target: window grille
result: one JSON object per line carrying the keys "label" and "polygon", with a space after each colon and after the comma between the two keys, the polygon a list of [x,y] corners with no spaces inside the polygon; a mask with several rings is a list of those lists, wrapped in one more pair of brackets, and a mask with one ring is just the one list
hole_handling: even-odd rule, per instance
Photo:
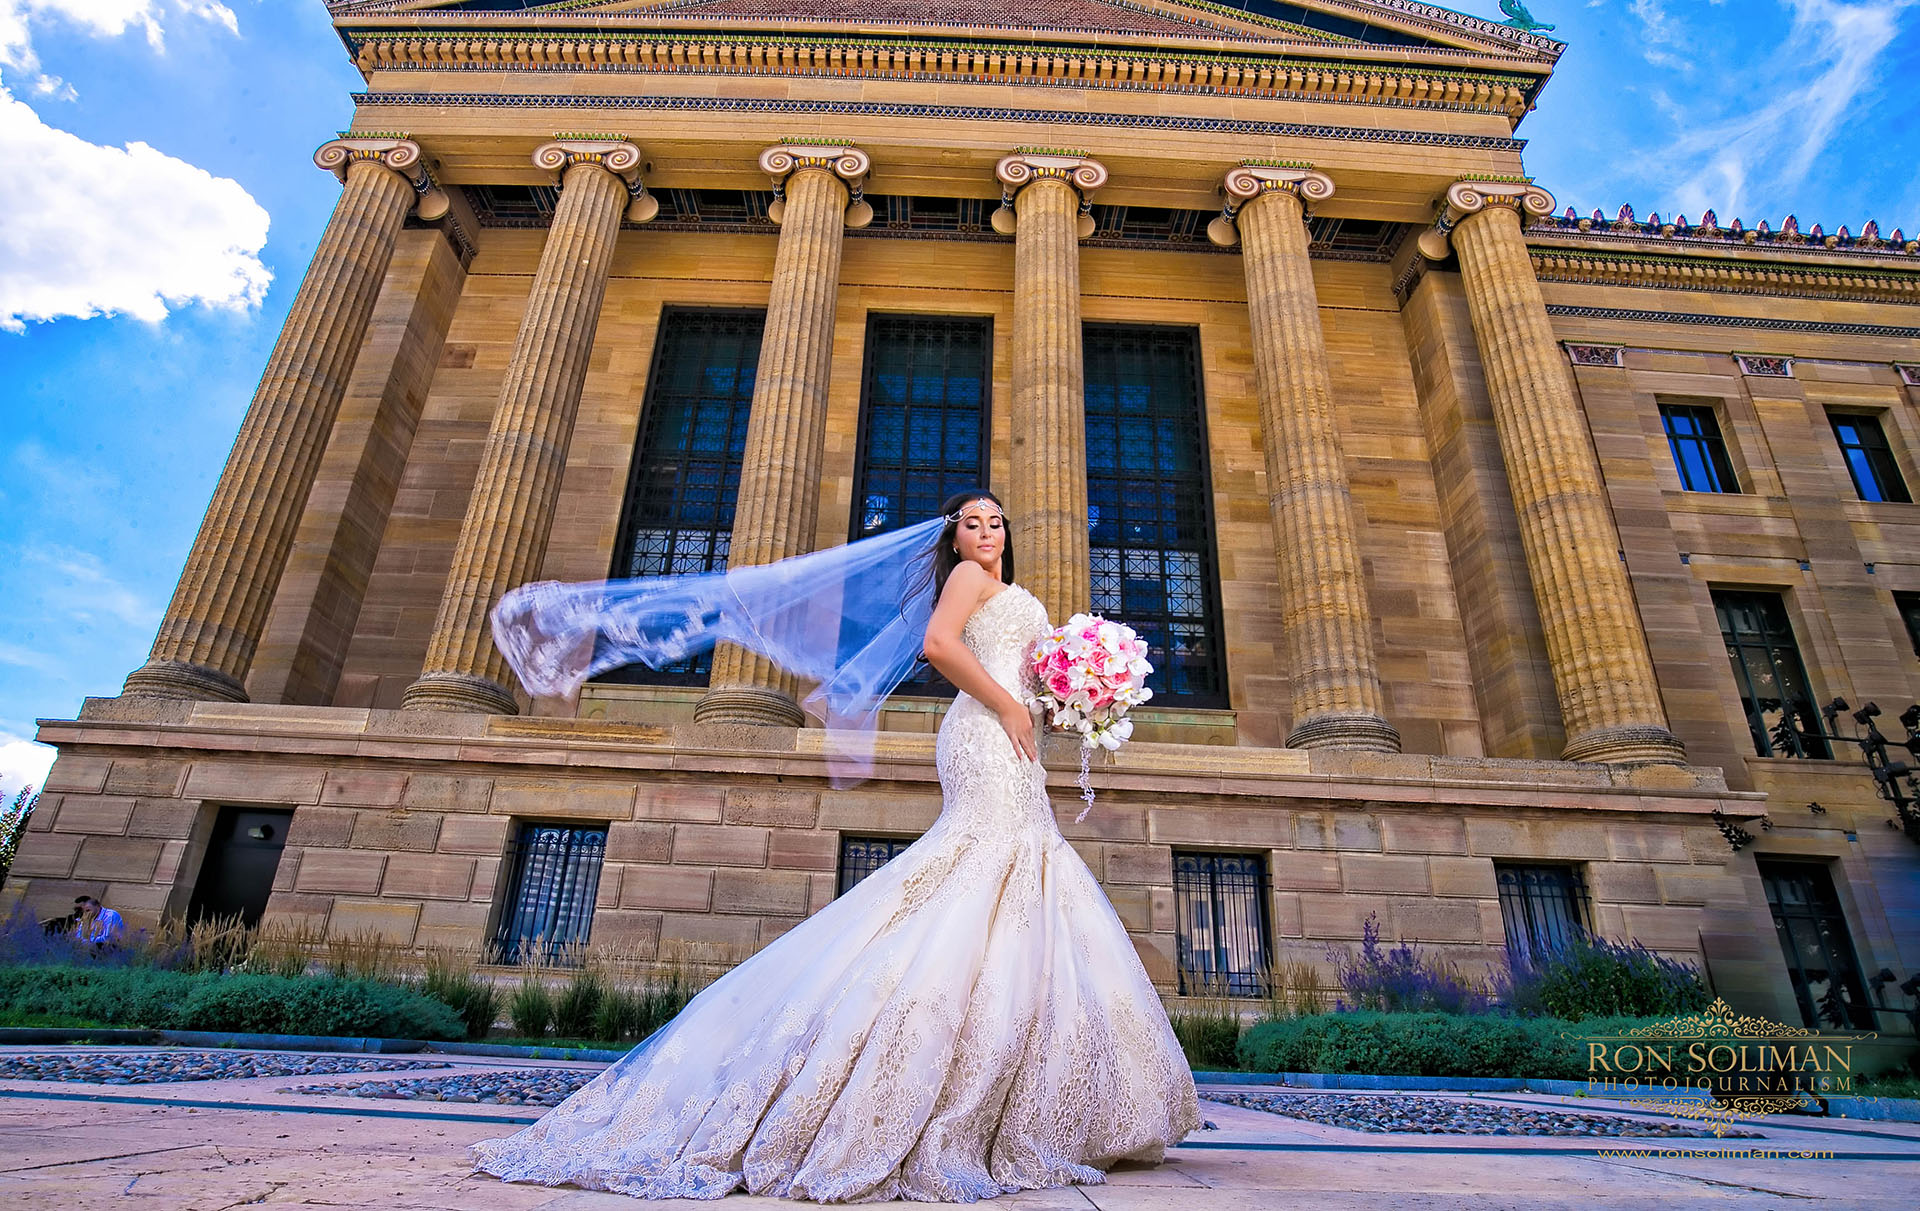
{"label": "window grille", "polygon": [[[911,316],[871,313],[867,329],[862,413],[850,541],[886,532],[933,517],[949,495],[984,485],[989,413],[991,322],[986,318]],[[899,693],[951,697],[955,690],[938,672],[925,665],[897,688]]]}
{"label": "window grille", "polygon": [[1911,503],[1911,498],[1878,417],[1861,414],[1831,413],[1829,419],[1859,497],[1865,501]]}
{"label": "window grille", "polygon": [[1920,657],[1920,592],[1895,592],[1894,597],[1916,655]]}
{"label": "window grille", "polygon": [[1496,875],[1507,948],[1515,963],[1523,966],[1550,955],[1589,935],[1590,910],[1587,890],[1578,867],[1496,864]]}
{"label": "window grille", "polygon": [[1846,1029],[1873,1029],[1874,1014],[1862,983],[1859,964],[1829,870],[1821,864],[1761,860],[1757,863],[1804,1026]]}
{"label": "window grille", "polygon": [[1713,409],[1709,406],[1661,405],[1660,413],[1683,488],[1688,491],[1738,494],[1741,490]]}
{"label": "window grille", "polygon": [[842,836],[840,848],[837,895],[844,895],[857,884],[904,851],[915,841],[909,838],[858,837]]}
{"label": "window grille", "polygon": [[1758,756],[1831,758],[1807,675],[1799,653],[1788,616],[1778,593],[1715,591],[1711,594],[1744,710]]}
{"label": "window grille", "polygon": [[589,939],[607,834],[605,825],[581,826],[523,823],[506,856],[511,868],[510,893],[496,931],[495,948],[502,962],[514,963],[535,952],[550,961],[563,959]]}
{"label": "window grille", "polygon": [[1148,642],[1155,671],[1149,681],[1159,704],[1199,708],[1227,706],[1227,685],[1213,537],[1212,507],[1196,333],[1191,329],[1144,326],[1088,325],[1085,330],[1086,424],[1092,599],[1093,611],[1131,626]]}
{"label": "window grille", "polygon": [[1174,894],[1177,937],[1178,991],[1183,995],[1259,996],[1266,988],[1272,963],[1268,907],[1270,889],[1265,860],[1260,855],[1176,852],[1173,856]]}
{"label": "window grille", "polygon": [[[662,316],[611,574],[613,578],[656,576],[725,569],[764,322],[760,312],[669,309]],[[710,651],[655,670],[636,664],[609,671],[597,680],[646,684],[705,685],[711,665]]]}

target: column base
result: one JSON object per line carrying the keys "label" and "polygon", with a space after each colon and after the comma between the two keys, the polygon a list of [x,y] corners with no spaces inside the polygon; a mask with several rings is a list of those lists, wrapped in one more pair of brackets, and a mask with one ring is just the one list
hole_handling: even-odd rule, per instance
{"label": "column base", "polygon": [[1401,740],[1398,732],[1381,717],[1366,713],[1321,715],[1310,718],[1293,729],[1286,741],[1286,747],[1300,749],[1330,748],[1376,752],[1397,753],[1401,751]]}
{"label": "column base", "polygon": [[1591,730],[1569,740],[1563,750],[1562,759],[1568,761],[1614,764],[1686,764],[1684,745],[1668,728],[1649,725],[1624,725]]}
{"label": "column base", "polygon": [[210,667],[181,661],[161,660],[149,662],[129,675],[124,684],[122,696],[200,701],[244,703],[250,700],[244,688],[236,679]]}
{"label": "column base", "polygon": [[401,709],[511,715],[518,714],[518,704],[511,692],[487,678],[448,672],[427,673],[406,688]]}
{"label": "column base", "polygon": [[776,690],[750,687],[728,687],[709,691],[694,707],[695,723],[740,723],[787,727],[804,726],[805,717],[796,702],[789,696]]}

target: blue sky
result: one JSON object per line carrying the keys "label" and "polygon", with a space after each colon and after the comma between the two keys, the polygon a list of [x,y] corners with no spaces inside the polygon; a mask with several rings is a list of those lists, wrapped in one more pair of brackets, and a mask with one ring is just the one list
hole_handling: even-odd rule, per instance
{"label": "blue sky", "polygon": [[[51,752],[28,744],[38,717],[71,717],[85,695],[110,695],[143,659],[255,383],[338,188],[309,155],[351,117],[348,95],[359,83],[316,0],[0,0],[0,320],[0,561],[9,582],[0,597],[0,793],[43,770]],[[1566,206],[1698,214],[1778,224],[1789,211],[1810,224],[1920,228],[1920,0],[1538,0],[1531,12],[1570,45],[1539,109],[1522,124],[1529,171]],[[1459,7],[1499,19],[1495,0],[1474,0]]]}

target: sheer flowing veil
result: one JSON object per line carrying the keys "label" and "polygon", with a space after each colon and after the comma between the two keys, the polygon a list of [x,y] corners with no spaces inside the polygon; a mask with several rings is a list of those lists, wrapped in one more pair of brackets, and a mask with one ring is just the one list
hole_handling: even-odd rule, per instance
{"label": "sheer flowing veil", "polygon": [[658,668],[726,642],[756,652],[790,673],[817,683],[802,706],[827,726],[829,767],[835,786],[846,786],[871,774],[874,726],[883,700],[917,666],[932,610],[935,544],[946,519],[937,516],[909,527],[770,564],[685,575],[583,583],[538,582],[509,591],[491,613],[496,644],[532,695],[572,697],[592,675],[635,662]]}

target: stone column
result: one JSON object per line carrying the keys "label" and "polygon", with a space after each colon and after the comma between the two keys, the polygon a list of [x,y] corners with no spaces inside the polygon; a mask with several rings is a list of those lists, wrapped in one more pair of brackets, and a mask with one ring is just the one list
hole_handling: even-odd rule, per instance
{"label": "stone column", "polygon": [[[871,207],[857,196],[871,165],[866,153],[843,145],[790,144],[766,149],[758,163],[773,179],[778,196],[769,214],[781,227],[744,453],[729,555],[729,567],[759,566],[809,551],[816,530],[843,228],[872,221]],[[695,706],[696,722],[799,726],[804,717],[796,701],[796,680],[759,656],[730,644],[715,650],[708,691]]]}
{"label": "stone column", "polygon": [[1438,227],[1422,236],[1422,253],[1445,255],[1448,235],[1458,258],[1539,611],[1567,737],[1563,759],[1616,763],[1684,763],[1684,747],[1669,729],[1594,449],[1529,260],[1521,217],[1552,212],[1552,196],[1524,181],[1462,181],[1451,187]]}
{"label": "stone column", "polygon": [[996,230],[1015,235],[1012,359],[1012,429],[1010,507],[1023,584],[1040,599],[1056,622],[1089,608],[1091,597],[1082,326],[1080,308],[1078,241],[1093,232],[1089,196],[1108,179],[1107,169],[1086,157],[1021,151],[1000,160],[995,171],[1004,188],[1004,202],[992,218]]}
{"label": "stone column", "polygon": [[1228,211],[1208,228],[1216,243],[1242,242],[1251,332],[1290,670],[1293,726],[1287,744],[1302,748],[1326,747],[1398,752],[1400,736],[1385,720],[1349,484],[1336,421],[1328,364],[1309,258],[1304,202],[1332,196],[1333,181],[1306,166],[1246,165],[1227,173]]}
{"label": "stone column", "polygon": [[127,677],[124,695],[194,700],[246,701],[243,687],[299,522],[407,211],[417,205],[426,220],[445,216],[449,202],[422,168],[420,146],[402,138],[342,138],[321,146],[314,161],[339,176],[345,186],[292,305],[218,484],[146,663]]}
{"label": "stone column", "polygon": [[535,165],[561,174],[561,192],[491,425],[420,677],[404,691],[402,708],[502,713],[517,711],[512,674],[491,640],[489,613],[505,592],[537,576],[545,549],[622,216],[642,222],[656,214],[658,205],[640,183],[641,150],[627,142],[611,139],[565,139],[543,145],[534,154]]}

